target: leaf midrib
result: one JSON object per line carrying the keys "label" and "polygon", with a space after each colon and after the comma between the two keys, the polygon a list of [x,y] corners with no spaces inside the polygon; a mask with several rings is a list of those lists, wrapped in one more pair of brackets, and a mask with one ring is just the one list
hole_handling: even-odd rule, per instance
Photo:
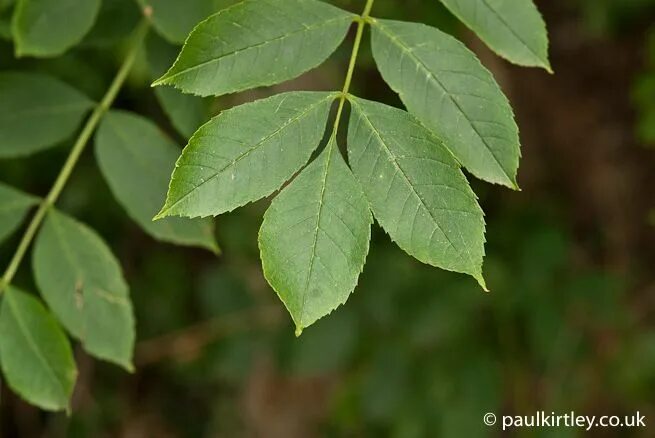
{"label": "leaf midrib", "polygon": [[[357,107],[359,113],[370,127],[372,131],[378,139],[390,159],[389,160],[400,173],[414,195],[419,201],[422,207],[427,211],[435,225],[445,237],[448,243],[455,251],[459,259],[463,261],[463,257],[461,252],[454,244],[450,238],[445,232],[432,212],[432,210],[427,206],[425,201],[415,189],[413,185],[404,171],[397,161],[395,154],[393,154],[387,146],[386,143],[374,125],[358,103],[353,100],[351,100],[354,107]],[[476,265],[466,245],[464,245],[467,254],[472,267]]]}
{"label": "leaf midrib", "polygon": [[63,399],[67,398],[66,390],[63,382],[59,378],[49,361],[43,356],[30,332],[27,328],[10,295],[9,297],[4,297],[9,306],[12,314],[19,328],[27,342],[30,348],[35,354],[44,367],[56,383],[60,392],[59,396]]}
{"label": "leaf midrib", "polygon": [[[69,261],[74,273],[76,282],[82,282],[82,291],[87,288],[86,282],[86,278],[78,264],[78,260],[64,235],[63,234],[64,230],[60,225],[57,218],[53,215],[50,215],[50,221],[56,238],[59,242],[65,257]],[[82,331],[79,335],[79,339],[85,342],[87,335],[87,320],[84,316],[82,319],[83,323]],[[78,310],[83,317],[86,313],[86,303],[84,299],[82,299],[82,308]]]}
{"label": "leaf midrib", "polygon": [[[317,107],[323,104],[327,101],[334,99],[337,93],[329,93],[326,97],[308,107],[305,111],[290,119],[273,132],[258,141],[257,143],[217,171],[206,179],[183,195],[172,204],[164,208],[158,216],[165,215],[183,201],[194,192],[209,182],[212,181],[220,175],[227,169],[233,166],[238,162],[246,157],[262,146],[262,145],[292,124],[305,117]],[[192,136],[191,142],[194,138]]]}
{"label": "leaf midrib", "polygon": [[[76,281],[82,281],[83,285],[83,290],[94,293],[97,296],[110,303],[113,302],[101,292],[105,292],[108,295],[112,295],[106,288],[98,286],[93,278],[89,279],[84,273],[78,258],[63,233],[65,229],[58,223],[58,219],[51,216],[51,221],[57,239],[71,265],[76,277]],[[86,302],[83,302],[84,306],[80,311],[84,317],[84,333],[80,335],[80,340],[87,341],[87,335],[86,316],[88,316],[86,312]],[[116,300],[121,300],[125,298],[122,294],[113,294],[113,296]],[[105,255],[101,247],[98,247],[99,251],[98,254],[104,257]],[[83,235],[87,230],[80,226],[80,231]],[[88,240],[93,243],[94,239]]]}
{"label": "leaf midrib", "polygon": [[[166,74],[159,80],[155,82],[155,84],[159,83],[166,84],[170,83],[171,80],[177,77],[218,62],[230,56],[238,54],[247,51],[265,46],[269,44],[289,38],[299,33],[310,32],[319,28],[324,27],[341,20],[346,21],[346,19],[352,21],[354,17],[348,16],[342,16],[326,20],[314,26],[304,26],[303,28],[287,33],[266,41],[242,48],[233,50],[214,58],[181,70],[171,74]],[[174,64],[173,69],[176,68]]]}
{"label": "leaf midrib", "polygon": [[481,3],[485,5],[498,19],[502,23],[509,29],[513,36],[537,59],[541,62],[545,63],[541,56],[534,51],[529,45],[514,29],[504,18],[501,14],[490,5],[487,0],[481,0]]}
{"label": "leaf midrib", "polygon": [[[128,137],[120,127],[120,123],[116,124],[109,118],[107,118],[107,123],[114,131],[119,140],[120,148],[126,151],[129,156],[133,157],[135,162],[144,172],[149,174],[154,179],[160,180],[161,176],[154,168],[148,160],[143,160],[140,154],[131,148],[127,146],[130,142]],[[167,230],[167,233],[175,239],[184,240],[184,236],[178,235],[173,225],[170,221],[160,221],[162,230]],[[151,221],[146,223],[146,227],[151,227],[152,231],[156,229],[156,223]],[[154,212],[158,211],[155,206]],[[168,141],[168,137],[163,139]],[[162,132],[157,134],[159,134],[163,136]]]}
{"label": "leaf midrib", "polygon": [[325,168],[323,175],[321,189],[319,197],[319,204],[316,219],[316,226],[314,231],[313,242],[311,249],[311,254],[309,266],[309,270],[303,290],[303,299],[299,315],[300,324],[302,327],[305,314],[306,301],[308,293],[307,292],[312,276],[316,254],[316,249],[322,214],[324,204],[325,192],[327,184],[327,178],[331,162],[331,158],[334,148],[333,144],[330,142]]}
{"label": "leaf midrib", "polygon": [[90,102],[78,102],[80,103],[52,106],[43,107],[27,110],[11,111],[0,113],[0,120],[4,121],[8,121],[22,118],[26,116],[40,116],[61,115],[77,111],[86,110],[91,106]]}

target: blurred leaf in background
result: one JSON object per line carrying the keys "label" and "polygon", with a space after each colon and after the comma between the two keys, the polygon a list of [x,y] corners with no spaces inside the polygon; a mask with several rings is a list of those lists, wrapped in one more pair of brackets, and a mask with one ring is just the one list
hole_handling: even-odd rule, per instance
{"label": "blurred leaf in background", "polygon": [[[59,207],[95,227],[119,260],[130,289],[138,325],[134,376],[88,357],[81,348],[74,352],[79,374],[70,416],[36,413],[1,385],[0,426],[1,436],[152,436],[163,437],[234,436],[309,437],[313,436],[468,437],[499,436],[499,430],[482,426],[483,413],[526,414],[538,410],[621,415],[640,410],[651,420],[655,417],[655,334],[653,327],[652,243],[645,237],[631,255],[640,262],[620,269],[600,250],[611,237],[621,242],[633,223],[620,224],[618,236],[602,234],[606,225],[621,222],[617,210],[589,208],[591,169],[601,168],[603,199],[612,197],[614,183],[630,184],[622,168],[600,166],[595,136],[598,125],[554,123],[552,129],[574,138],[592,138],[563,152],[535,128],[546,123],[524,106],[517,106],[517,116],[527,121],[521,135],[528,148],[523,155],[538,157],[519,173],[524,192],[505,197],[493,187],[483,189],[469,176],[487,213],[489,239],[485,271],[491,294],[482,293],[473,279],[437,270],[408,258],[376,224],[372,227],[373,250],[349,304],[313,325],[297,340],[285,311],[262,276],[256,237],[268,201],[257,202],[220,218],[216,230],[224,255],[218,260],[208,251],[173,247],[153,239],[125,214],[126,205],[89,153],[83,156]],[[601,45],[610,64],[628,50],[643,50],[644,64],[629,70],[642,72],[633,92],[641,128],[628,123],[622,128],[649,138],[653,66],[642,30],[652,24],[651,0],[549,0],[535,2],[560,24],[554,29],[554,69],[572,72],[572,85],[548,78],[544,111],[569,113],[561,94],[595,105],[606,105],[607,94],[589,96],[587,87],[603,88],[630,100],[622,85],[633,77],[611,76],[611,82],[603,83],[596,71],[585,73],[574,49],[582,44]],[[14,59],[8,32],[12,0],[0,0],[0,68],[7,70],[39,69],[75,87],[95,101],[100,99],[125,51],[125,38],[139,19],[139,9],[132,0],[103,1],[96,23],[78,46],[56,60]],[[172,24],[168,39],[153,35],[117,103],[117,109],[147,115],[166,131],[161,135],[180,145],[198,125],[206,121],[217,103],[178,94],[154,96],[148,85],[173,59],[186,17],[195,2],[170,1]],[[71,144],[62,137],[59,145],[32,157],[0,161],[1,180],[31,193],[45,194]],[[480,50],[479,42],[463,29],[437,0],[377,1],[375,7],[379,17],[426,22],[463,37],[468,46]],[[5,264],[17,239],[6,230],[16,229],[16,219],[38,200],[0,188],[0,235],[7,235],[0,248],[0,261]],[[353,87],[364,96],[400,106],[375,69],[370,48],[364,45]],[[73,372],[72,353],[62,342],[63,329],[50,320],[43,334],[54,358]],[[518,86],[509,66],[482,58],[484,64],[502,77],[501,85],[512,101],[537,100]],[[0,365],[16,368],[5,356],[12,337],[20,334],[11,315],[0,323]],[[652,200],[652,186],[645,177],[634,198],[619,198],[621,208]],[[524,436],[586,437],[582,430],[554,429]],[[650,430],[625,429],[608,431],[606,436],[651,437]],[[348,56],[342,49],[329,62],[325,75],[340,71]],[[586,154],[584,164],[562,178],[577,148]],[[301,77],[303,89],[326,83],[320,72]],[[65,405],[57,388],[34,402]],[[632,145],[622,139],[619,160],[612,155],[610,165],[628,159]],[[23,271],[16,280],[26,291],[37,291],[36,285]],[[360,0],[339,0],[332,3],[352,11],[362,8]],[[29,312],[39,312],[41,303],[20,291]],[[536,71],[525,79],[536,92],[542,73]],[[240,101],[228,95],[219,104],[228,108]],[[571,197],[572,184],[585,192],[581,199]],[[34,381],[41,371],[18,369]],[[71,390],[68,374],[60,379],[66,394]],[[258,98],[287,88],[254,92]],[[640,155],[640,164],[646,167],[653,156]],[[2,213],[9,204],[16,206],[9,217]],[[582,219],[573,212],[579,203]],[[600,129],[599,138],[612,137]]]}

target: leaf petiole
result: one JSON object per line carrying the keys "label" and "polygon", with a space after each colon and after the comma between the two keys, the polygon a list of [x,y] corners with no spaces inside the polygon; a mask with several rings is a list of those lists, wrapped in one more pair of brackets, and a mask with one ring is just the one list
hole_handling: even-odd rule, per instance
{"label": "leaf petiole", "polygon": [[364,10],[357,20],[357,27],[355,39],[343,88],[339,100],[339,104],[333,129],[333,136],[337,133],[345,104],[350,88],[359,51],[364,29],[370,18],[370,14],[375,0],[367,0]]}

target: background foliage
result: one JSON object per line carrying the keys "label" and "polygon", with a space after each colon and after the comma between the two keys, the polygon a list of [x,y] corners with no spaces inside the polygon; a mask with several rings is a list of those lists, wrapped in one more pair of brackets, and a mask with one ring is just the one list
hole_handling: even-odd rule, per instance
{"label": "background foliage", "polygon": [[[392,246],[380,228],[373,228],[373,251],[350,304],[295,338],[288,319],[261,275],[256,238],[266,201],[222,217],[216,233],[225,255],[217,259],[208,251],[178,248],[156,242],[128,219],[88,150],[60,201],[61,209],[94,226],[118,256],[131,290],[138,327],[136,373],[131,375],[76,351],[79,375],[70,416],[38,413],[3,388],[0,415],[3,436],[108,436],[125,435],[186,436],[237,436],[251,434],[269,436],[483,436],[497,432],[481,425],[484,412],[527,413],[539,409],[605,414],[629,414],[638,409],[655,420],[652,394],[655,387],[655,334],[652,330],[655,244],[646,211],[655,204],[652,193],[655,157],[646,148],[653,99],[647,98],[654,73],[646,36],[654,15],[652,1],[567,1],[538,2],[550,25],[555,78],[541,72],[516,69],[493,57],[433,0],[396,1],[376,2],[377,16],[427,22],[463,36],[499,78],[515,107],[522,131],[524,161],[518,176],[524,191],[517,195],[481,184],[475,186],[488,217],[487,269],[491,295],[481,293],[472,280],[423,266]],[[174,57],[187,28],[149,39],[163,60],[141,57],[116,107],[153,117],[179,145],[211,112],[292,87],[327,90],[339,88],[350,48],[346,44],[325,67],[284,86],[250,92],[245,98],[189,99],[176,93],[155,96],[148,85]],[[140,13],[131,1],[105,2],[94,26],[78,48],[52,60],[14,59],[12,43],[0,42],[0,69],[7,70],[38,68],[74,85],[98,101],[125,55],[125,37],[137,24]],[[61,146],[31,157],[0,161],[0,179],[33,193],[47,192],[71,144],[63,140]],[[354,85],[358,96],[399,104],[377,73],[365,46]],[[15,237],[0,246],[0,261],[5,265],[17,242]],[[28,268],[21,270],[16,284],[36,291]],[[554,436],[576,436],[576,430],[545,431]],[[343,8],[358,11],[361,2],[341,1]],[[6,9],[0,13],[0,35],[6,20]],[[162,109],[156,98],[173,102]]]}

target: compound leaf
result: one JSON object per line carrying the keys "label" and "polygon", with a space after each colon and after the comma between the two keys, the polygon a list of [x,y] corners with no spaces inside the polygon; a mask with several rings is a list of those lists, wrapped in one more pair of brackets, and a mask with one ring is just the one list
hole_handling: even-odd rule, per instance
{"label": "compound leaf", "polygon": [[386,82],[398,93],[409,111],[438,136],[464,166],[476,176],[487,181],[515,188],[520,152],[518,131],[509,102],[492,76],[463,44],[452,37],[434,28],[420,24],[376,19],[373,23],[373,53],[378,66]]}
{"label": "compound leaf", "polygon": [[9,236],[21,223],[28,211],[38,203],[38,198],[31,196],[0,182],[0,243]]}
{"label": "compound leaf", "polygon": [[[155,87],[155,94],[162,108],[170,120],[174,128],[186,139],[190,138],[195,131],[209,119],[211,99],[185,94],[178,90],[170,87]],[[161,76],[176,58],[177,48],[167,43],[161,38],[155,36],[148,39],[147,52],[148,63],[153,78]]]}
{"label": "compound leaf", "polygon": [[316,0],[245,0],[220,11],[199,24],[189,36],[177,60],[171,69],[153,85],[172,85],[186,92],[205,96],[226,94],[261,86],[271,85],[291,79],[319,65],[335,50],[345,37],[355,15]]}
{"label": "compound leaf", "polygon": [[87,226],[59,212],[52,210],[48,214],[36,242],[33,257],[33,267],[36,282],[45,301],[69,332],[80,341],[87,352],[96,357],[119,365],[132,371],[132,358],[135,335],[135,326],[133,312],[127,284],[123,278],[120,265],[100,236]]}
{"label": "compound leaf", "polygon": [[223,112],[199,129],[190,140],[177,163],[172,178],[166,202],[158,218],[172,215],[192,217],[218,215],[269,195],[276,190],[306,163],[323,138],[331,104],[338,94],[321,92],[289,92],[239,106]]}
{"label": "compound leaf", "polygon": [[47,410],[61,410],[68,409],[77,374],[72,351],[68,340],[58,323],[37,299],[14,288],[9,288],[3,293],[0,311],[0,362],[9,387],[30,403]]}
{"label": "compound leaf", "polygon": [[494,51],[511,62],[519,65],[533,67],[541,67],[550,72],[551,68],[548,58],[548,37],[545,23],[538,10],[532,0],[507,1],[503,0],[441,0],[449,10],[472,30]]}
{"label": "compound leaf", "polygon": [[183,218],[169,218],[164,220],[153,222],[152,217],[156,214],[165,198],[167,185],[180,150],[160,129],[149,120],[135,114],[119,111],[111,111],[103,119],[96,137],[96,155],[99,166],[114,195],[131,217],[145,231],[156,239],[177,244],[204,247],[217,253],[218,249],[214,239],[213,222],[209,220],[191,220]]}
{"label": "compound leaf", "polygon": [[481,268],[484,254],[484,238],[485,226],[482,212],[472,191],[457,162],[439,140],[406,112],[389,106],[352,97],[352,108],[348,139],[349,161],[355,175],[362,185],[375,217],[383,228],[402,249],[422,262],[448,270],[472,275],[484,287]]}
{"label": "compound leaf", "polygon": [[16,56],[25,56],[50,57],[59,55],[80,42],[93,25],[100,9],[101,0],[18,0],[12,23],[12,32],[14,37]]}
{"label": "compound leaf", "polygon": [[34,73],[1,72],[0,80],[0,158],[23,156],[39,151],[65,140],[75,131],[86,113],[94,103],[77,90],[58,80],[48,76]]}
{"label": "compound leaf", "polygon": [[345,302],[356,286],[359,275],[362,271],[368,251],[372,218],[368,205],[360,187],[342,157],[333,137],[321,155],[313,162],[276,197],[265,215],[259,236],[259,244],[265,276],[286,306],[296,324],[298,333]]}

